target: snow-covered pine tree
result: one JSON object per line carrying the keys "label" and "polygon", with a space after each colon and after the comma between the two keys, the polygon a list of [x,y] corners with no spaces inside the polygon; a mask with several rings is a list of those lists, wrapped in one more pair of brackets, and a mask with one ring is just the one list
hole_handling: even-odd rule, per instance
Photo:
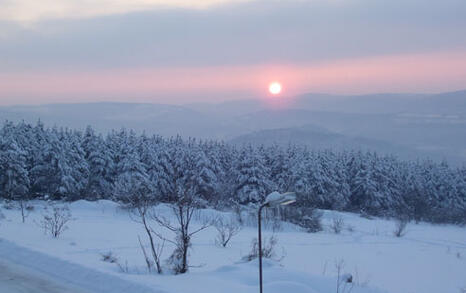
{"label": "snow-covered pine tree", "polygon": [[250,145],[242,147],[237,161],[235,165],[236,177],[235,179],[236,201],[242,204],[251,203],[258,203],[263,201],[270,189],[270,183],[266,168],[264,164],[264,160],[260,153]]}
{"label": "snow-covered pine tree", "polygon": [[379,209],[378,202],[374,201],[374,197],[377,191],[376,183],[373,179],[372,174],[373,171],[372,166],[372,162],[369,155],[364,155],[361,152],[355,153],[350,164],[351,171],[352,176],[350,180],[351,191],[350,202],[351,209],[360,211],[365,213],[376,214],[380,211]]}
{"label": "snow-covered pine tree", "polygon": [[[302,206],[362,211],[372,214],[394,216],[407,216],[413,219],[440,222],[461,222],[466,213],[466,174],[465,167],[455,169],[445,163],[438,163],[430,161],[408,162],[389,156],[351,151],[339,153],[332,151],[312,151],[291,145],[284,148],[279,146],[263,147],[244,146],[240,148],[221,142],[185,140],[180,137],[165,139],[158,136],[149,137],[136,135],[133,131],[120,130],[109,133],[105,140],[89,127],[83,136],[79,131],[48,129],[39,121],[34,127],[24,122],[17,123],[5,122],[1,130],[2,148],[2,171],[17,160],[7,154],[19,149],[21,165],[25,172],[20,180],[31,183],[28,195],[39,196],[47,194],[55,198],[71,200],[79,198],[94,199],[108,197],[114,192],[115,180],[122,186],[136,186],[129,178],[146,178],[150,183],[146,188],[153,189],[159,200],[177,202],[180,195],[189,194],[196,199],[202,198],[211,205],[239,203],[260,202],[272,189],[297,191]],[[1,197],[12,197],[11,192],[5,193],[5,171],[0,176],[2,180]],[[133,170],[144,170],[128,176],[121,174],[130,173],[125,165],[133,165]],[[15,142],[5,142],[6,138]],[[132,188],[124,187],[128,192]]]}
{"label": "snow-covered pine tree", "polygon": [[93,200],[105,198],[109,198],[112,193],[112,189],[113,179],[111,175],[113,161],[111,157],[104,140],[101,135],[97,136],[92,128],[88,127],[84,135],[83,140],[82,147],[84,151],[84,156],[89,167],[89,179],[84,192],[87,198]]}
{"label": "snow-covered pine tree", "polygon": [[3,132],[0,136],[0,192],[5,199],[25,200],[30,196],[28,195],[30,184],[28,174],[26,167],[26,153],[18,145],[12,133],[4,135]]}
{"label": "snow-covered pine tree", "polygon": [[116,169],[118,173],[114,185],[114,193],[115,199],[125,202],[134,202],[136,197],[154,197],[154,190],[147,174],[145,166],[141,161],[136,147],[127,146],[123,148],[123,152],[119,154],[119,160]]}
{"label": "snow-covered pine tree", "polygon": [[31,172],[33,176],[34,180],[32,184],[35,191],[43,195],[49,195],[56,199],[71,198],[79,193],[78,183],[73,176],[73,166],[70,165],[70,161],[67,157],[66,152],[66,142],[59,139],[61,136],[59,131],[55,128],[50,131],[47,131],[46,140],[48,142],[42,145],[37,154],[37,161]]}
{"label": "snow-covered pine tree", "polygon": [[65,144],[66,156],[69,166],[71,166],[71,175],[74,179],[76,183],[75,192],[69,199],[70,200],[82,199],[84,191],[88,185],[89,179],[89,165],[85,157],[85,152],[81,146],[82,136],[81,132],[75,131],[71,131],[67,130],[62,134]]}

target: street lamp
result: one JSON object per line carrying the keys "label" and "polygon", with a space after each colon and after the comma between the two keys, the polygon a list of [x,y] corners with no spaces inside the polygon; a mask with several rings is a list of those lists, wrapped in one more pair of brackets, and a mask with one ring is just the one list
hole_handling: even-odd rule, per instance
{"label": "street lamp", "polygon": [[260,293],[264,292],[263,291],[262,276],[262,249],[261,228],[261,212],[264,207],[275,207],[281,205],[287,205],[296,202],[296,197],[294,192],[289,192],[281,193],[274,191],[267,196],[264,203],[259,207],[258,214],[258,231],[259,265],[259,273]]}

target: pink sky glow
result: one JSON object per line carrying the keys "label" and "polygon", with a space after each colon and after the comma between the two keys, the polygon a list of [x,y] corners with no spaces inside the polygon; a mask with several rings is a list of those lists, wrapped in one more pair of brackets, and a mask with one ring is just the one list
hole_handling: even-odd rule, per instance
{"label": "pink sky glow", "polygon": [[283,97],[309,92],[348,94],[357,94],[381,92],[439,92],[466,88],[466,51],[451,51],[445,52],[383,56],[331,61],[304,65],[251,65],[247,66],[172,68],[136,68],[109,70],[98,70],[90,72],[60,71],[12,73],[0,73],[0,105],[75,102],[114,101],[172,103],[186,103],[198,101],[220,101],[225,99],[268,98],[268,83],[277,80],[283,84]]}

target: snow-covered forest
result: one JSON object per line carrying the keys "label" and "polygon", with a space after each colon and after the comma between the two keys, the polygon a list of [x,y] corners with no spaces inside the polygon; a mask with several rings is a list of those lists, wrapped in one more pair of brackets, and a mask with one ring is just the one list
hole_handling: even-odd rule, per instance
{"label": "snow-covered forest", "polygon": [[271,191],[296,191],[300,208],[322,208],[358,212],[371,215],[397,217],[434,222],[466,223],[466,167],[452,169],[446,162],[438,163],[431,161],[402,161],[393,156],[383,156],[376,153],[355,151],[334,152],[329,150],[313,151],[297,145],[267,147],[246,145],[238,147],[217,141],[205,141],[175,137],[148,136],[123,129],[102,135],[97,133],[89,126],[84,132],[60,128],[47,128],[40,122],[35,124],[5,122],[0,132],[0,196],[5,199],[26,200],[38,198],[60,199],[70,201],[81,199],[91,200],[106,199],[125,201],[128,197],[141,192],[159,202],[173,202],[181,190],[189,190],[205,206],[220,208],[259,203]]}

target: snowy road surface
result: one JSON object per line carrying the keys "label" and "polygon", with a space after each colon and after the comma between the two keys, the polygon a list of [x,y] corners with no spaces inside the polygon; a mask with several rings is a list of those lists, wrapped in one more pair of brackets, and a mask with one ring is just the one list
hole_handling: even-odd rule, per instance
{"label": "snowy road surface", "polygon": [[105,293],[109,292],[116,293],[125,293],[129,292],[140,293],[160,293],[161,291],[123,279],[113,275],[96,271],[91,268],[68,262],[48,255],[43,253],[22,247],[4,239],[0,238],[0,293],[14,293],[18,292],[23,293],[69,293]]}
{"label": "snowy road surface", "polygon": [[24,267],[0,260],[0,292],[17,293],[85,293],[84,291],[73,288],[66,287],[63,285],[59,284],[40,274],[32,271]]}

